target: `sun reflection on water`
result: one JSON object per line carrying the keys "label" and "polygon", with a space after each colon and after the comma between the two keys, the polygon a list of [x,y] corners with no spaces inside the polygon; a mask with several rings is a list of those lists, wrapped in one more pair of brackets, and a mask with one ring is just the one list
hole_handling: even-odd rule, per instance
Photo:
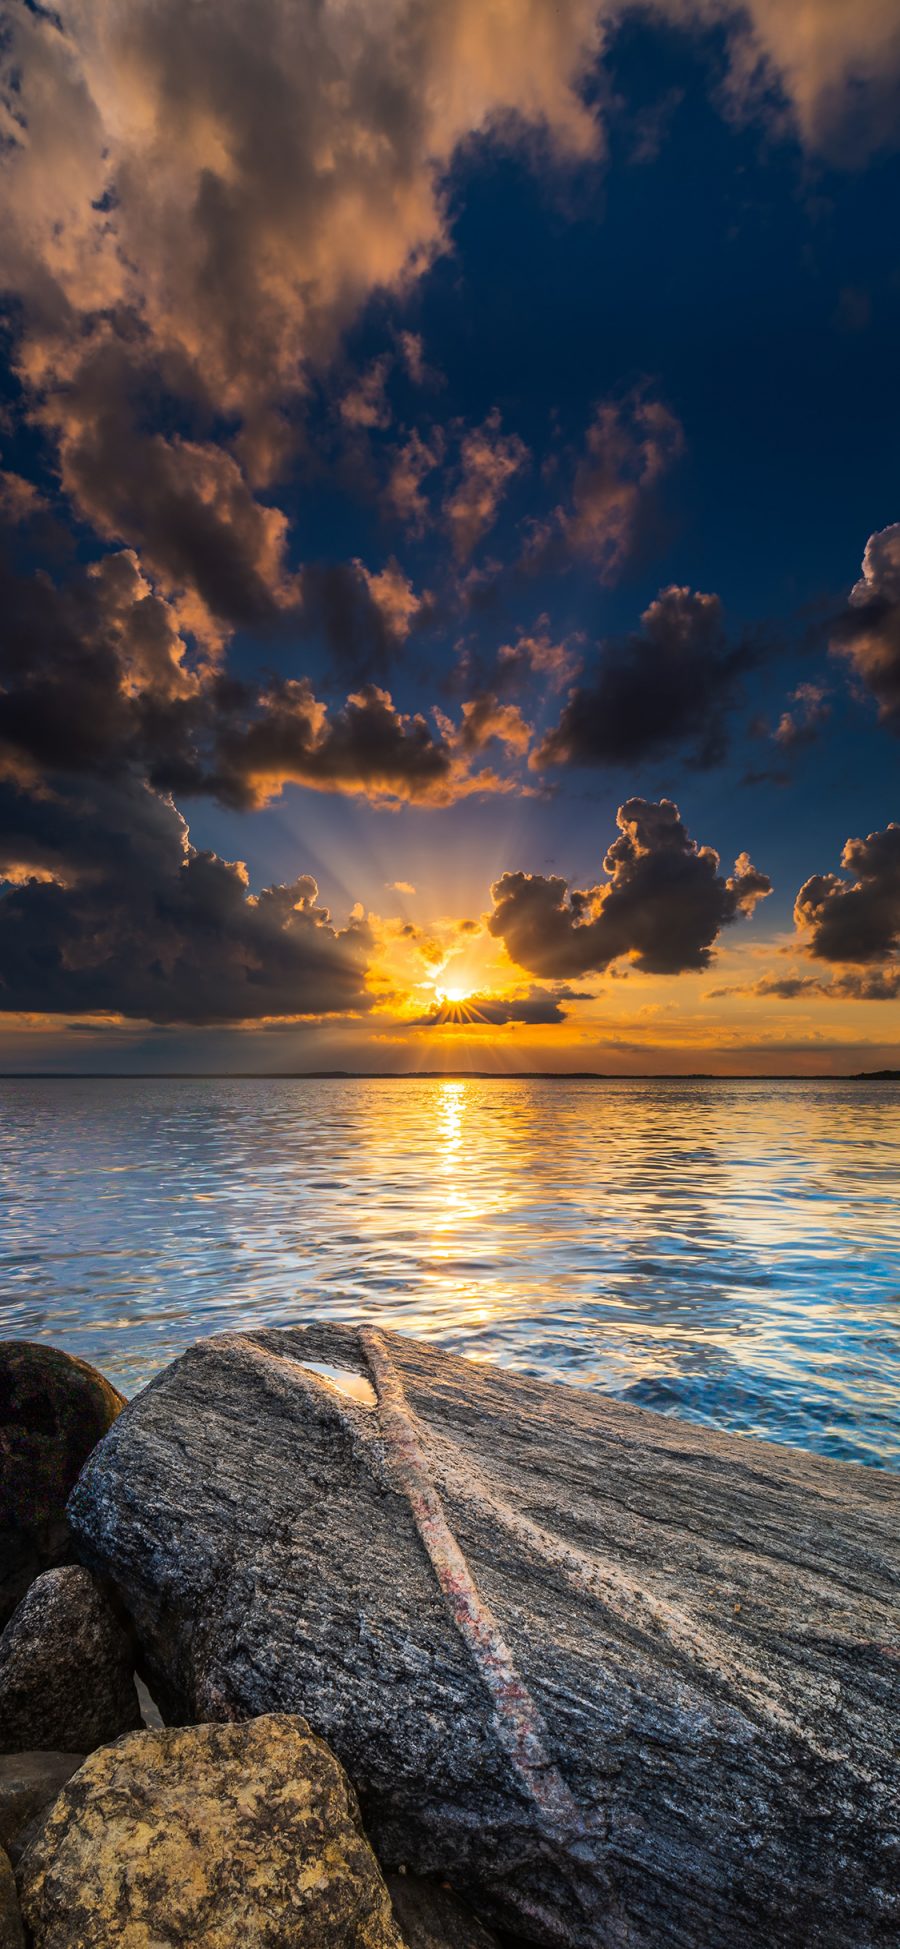
{"label": "sun reflection on water", "polygon": [[464,1353],[550,1378],[603,1387],[635,1402],[859,1459],[900,1461],[900,1212],[894,1195],[900,1163],[900,1089],[849,1084],[586,1083],[417,1079],[394,1081],[2,1084],[0,1127],[0,1267],[4,1332],[57,1340],[133,1388],[201,1333],[278,1321],[375,1319]]}

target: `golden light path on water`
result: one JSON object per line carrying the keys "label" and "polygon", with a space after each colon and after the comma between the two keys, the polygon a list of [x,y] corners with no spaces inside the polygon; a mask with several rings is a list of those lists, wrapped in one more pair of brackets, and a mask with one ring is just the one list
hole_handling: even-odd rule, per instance
{"label": "golden light path on water", "polygon": [[317,1318],[378,1321],[473,1357],[572,1384],[597,1386],[644,1405],[862,1460],[900,1464],[900,1086],[841,1082],[410,1080],[3,1082],[0,1092],[0,1332],[53,1340],[94,1361],[131,1390],[197,1337],[217,1330]]}

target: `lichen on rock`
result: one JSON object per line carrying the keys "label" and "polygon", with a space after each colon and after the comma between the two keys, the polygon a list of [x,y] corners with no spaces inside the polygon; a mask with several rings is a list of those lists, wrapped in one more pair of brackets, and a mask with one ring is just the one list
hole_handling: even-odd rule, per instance
{"label": "lichen on rock", "polygon": [[35,1949],[216,1949],[375,1949],[403,1949],[384,1882],[363,1831],[354,1792],[334,1755],[297,1715],[271,1715],[240,1724],[212,1724],[139,1732],[93,1754],[62,1790],[36,1840],[19,1865],[22,1910]]}

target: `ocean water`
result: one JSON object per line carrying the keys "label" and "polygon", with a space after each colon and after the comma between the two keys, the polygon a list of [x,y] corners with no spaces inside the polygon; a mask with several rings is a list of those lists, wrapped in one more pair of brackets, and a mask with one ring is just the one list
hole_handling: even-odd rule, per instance
{"label": "ocean water", "polygon": [[0,1335],[46,1340],[90,1359],[130,1393],[196,1338],[226,1329],[318,1319],[379,1322],[465,1355],[699,1421],[860,1462],[900,1466],[900,1084],[802,1081],[300,1080],[15,1080],[0,1081]]}

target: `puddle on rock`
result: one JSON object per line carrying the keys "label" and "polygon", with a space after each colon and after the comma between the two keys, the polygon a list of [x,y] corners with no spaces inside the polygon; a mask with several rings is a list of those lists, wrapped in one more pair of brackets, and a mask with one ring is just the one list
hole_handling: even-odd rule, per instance
{"label": "puddle on rock", "polygon": [[308,1360],[301,1363],[305,1368],[314,1372],[337,1390],[353,1399],[358,1403],[373,1408],[377,1406],[377,1396],[373,1386],[365,1377],[351,1370],[327,1363]]}

